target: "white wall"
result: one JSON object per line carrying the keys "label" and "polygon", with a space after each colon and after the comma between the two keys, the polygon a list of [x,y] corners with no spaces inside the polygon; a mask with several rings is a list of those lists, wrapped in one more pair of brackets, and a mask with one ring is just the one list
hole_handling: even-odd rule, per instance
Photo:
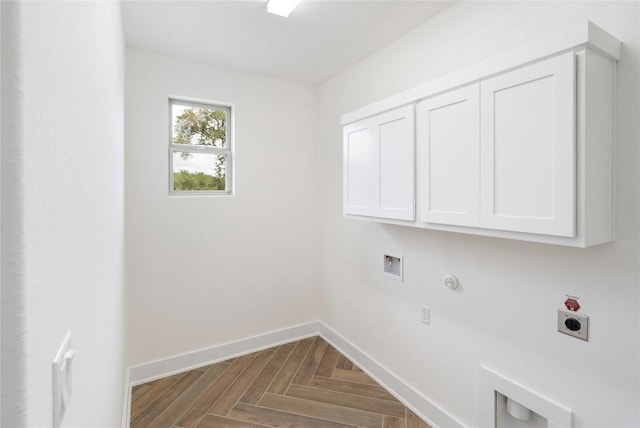
{"label": "white wall", "polygon": [[[630,427],[639,425],[639,365],[638,186],[639,44],[638,2],[461,2],[449,8],[424,25],[330,80],[320,88],[319,132],[325,155],[318,157],[321,205],[323,268],[322,283],[327,304],[323,320],[464,425],[478,425],[478,365],[483,364],[575,411],[575,427]],[[590,19],[623,41],[623,59],[618,68],[617,173],[617,242],[585,250],[385,225],[343,219],[341,212],[341,142],[340,115],[385,97],[577,23]],[[556,333],[556,309],[561,306],[566,294],[580,296],[584,313],[591,316],[591,340],[587,343]],[[380,274],[383,251],[397,251],[405,256],[405,283],[399,283]],[[440,284],[445,273],[455,274],[462,284],[455,293]],[[420,325],[420,306],[431,306],[431,326]]]}
{"label": "white wall", "polygon": [[124,56],[119,3],[115,2],[2,2],[2,104],[2,391],[2,426],[51,427],[52,413],[51,363],[67,331],[72,331],[75,356],[73,367],[73,393],[65,419],[65,426],[115,427],[121,424],[124,374],[123,361],[123,162]]}
{"label": "white wall", "polygon": [[[324,155],[325,144],[318,150],[314,147],[316,94],[313,87],[135,50],[128,50],[126,64],[126,262],[127,266],[129,365],[135,365],[319,319],[321,299],[317,276],[316,190],[314,186],[314,154]],[[235,113],[236,175],[235,197],[189,197],[168,195],[168,99],[170,95],[196,98],[233,104]]]}

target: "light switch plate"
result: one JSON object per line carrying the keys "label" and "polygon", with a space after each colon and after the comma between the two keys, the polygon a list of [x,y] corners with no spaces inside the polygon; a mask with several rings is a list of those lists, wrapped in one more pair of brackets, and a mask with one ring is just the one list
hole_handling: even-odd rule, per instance
{"label": "light switch plate", "polygon": [[53,406],[53,428],[60,428],[66,410],[68,406],[71,394],[72,386],[72,364],[74,351],[71,346],[71,332],[68,332],[52,363]]}

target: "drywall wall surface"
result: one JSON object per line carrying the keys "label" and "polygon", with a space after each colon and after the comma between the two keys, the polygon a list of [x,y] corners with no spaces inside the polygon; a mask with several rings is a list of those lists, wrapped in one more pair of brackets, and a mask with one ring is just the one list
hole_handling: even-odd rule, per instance
{"label": "drywall wall surface", "polygon": [[[314,87],[136,50],[127,50],[126,81],[126,193],[126,270],[128,297],[129,366],[136,365],[316,320],[319,316],[321,299],[317,277],[316,202],[314,155],[323,153],[324,145],[316,150],[316,92]],[[170,196],[168,183],[169,111],[168,98],[176,96],[233,104],[235,131],[235,197]]]}
{"label": "drywall wall surface", "polygon": [[2,58],[1,83],[2,88],[0,125],[1,139],[0,145],[1,153],[0,181],[3,186],[12,185],[7,189],[1,188],[2,197],[0,233],[2,273],[0,286],[1,298],[1,307],[0,362],[1,366],[0,401],[0,426],[24,426],[24,406],[25,399],[24,376],[24,351],[22,345],[24,338],[24,296],[22,284],[22,249],[20,245],[22,237],[22,227],[21,192],[17,189],[21,188],[22,154],[20,145],[7,143],[19,140],[21,117],[15,101],[20,95],[20,89],[17,83],[20,69],[20,58],[18,50],[18,34],[19,22],[16,3],[10,2],[0,2],[1,20],[0,31],[2,35],[0,54]]}
{"label": "drywall wall surface", "polygon": [[[478,426],[478,366],[484,365],[574,411],[574,427],[630,427],[639,425],[639,315],[638,152],[638,2],[459,2],[400,39],[327,82],[320,88],[319,121],[325,155],[318,157],[320,188],[323,259],[323,284],[327,305],[322,320],[464,425]],[[589,19],[624,42],[622,58],[617,70],[616,242],[587,249],[577,249],[343,219],[341,203],[341,140],[340,115],[360,107]],[[591,317],[589,342],[576,340],[556,332],[556,309],[562,306],[566,294],[580,296],[581,311]],[[404,284],[382,275],[382,256],[385,251],[404,256]],[[461,286],[454,292],[441,284],[444,274],[457,275]],[[420,324],[420,306],[431,308],[431,326]]]}
{"label": "drywall wall surface", "polygon": [[[1,164],[1,159],[2,135],[1,131],[2,127],[2,109],[1,105],[2,95],[2,53],[1,55],[2,49],[1,50],[2,42],[2,8],[0,5],[0,166]],[[1,232],[0,231],[0,333],[2,330],[2,301],[1,297],[2,283],[1,279],[2,277],[2,271],[1,267],[2,263]],[[0,175],[0,224],[2,224],[1,217],[1,203],[2,199],[1,194],[1,173]],[[2,392],[0,386],[0,416],[2,413]],[[0,360],[2,353],[2,341],[0,338]],[[2,385],[2,371],[0,366],[0,385]],[[1,416],[0,418],[0,424],[1,422]],[[1,332],[0,335],[1,338]]]}
{"label": "drywall wall surface", "polygon": [[124,55],[119,2],[3,2],[3,55],[8,52],[13,65],[3,69],[2,164],[2,266],[2,314],[15,324],[2,323],[3,426],[43,427],[52,425],[52,361],[67,332],[71,331],[75,354],[72,371],[72,392],[62,426],[116,427],[121,425],[125,373],[123,362],[123,277]]}
{"label": "drywall wall surface", "polygon": [[[636,121],[638,135],[640,135],[640,121]],[[638,99],[640,99],[640,84],[638,84],[636,89],[638,95]],[[637,39],[638,46],[640,46],[640,31],[638,30]],[[639,366],[638,375],[638,383],[640,386],[640,368]],[[640,7],[638,7],[638,22],[640,22]],[[638,339],[640,343],[640,328],[638,334]],[[638,358],[638,364],[640,367],[640,358]],[[640,157],[638,160],[638,164],[640,164]],[[637,218],[640,223],[640,216]],[[640,258],[637,263],[640,265]],[[639,279],[639,289],[640,287],[640,277]],[[638,423],[640,426],[640,419]],[[640,298],[640,292],[639,295],[639,300]],[[639,196],[640,199],[640,193]],[[640,300],[639,304],[640,306]]]}

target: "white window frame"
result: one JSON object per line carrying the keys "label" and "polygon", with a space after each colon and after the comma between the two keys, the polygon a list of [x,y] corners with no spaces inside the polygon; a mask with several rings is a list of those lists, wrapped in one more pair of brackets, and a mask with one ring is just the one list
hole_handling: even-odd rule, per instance
{"label": "white window frame", "polygon": [[[201,100],[187,99],[179,97],[169,97],[169,174],[169,196],[234,196],[235,171],[234,142],[234,125],[233,106],[230,104]],[[173,143],[173,104],[190,107],[225,111],[227,115],[226,124],[226,147],[183,145]],[[182,190],[178,191],[174,190],[174,179],[173,160],[175,152],[201,153],[226,156],[225,167],[225,190],[210,191],[196,190]]]}

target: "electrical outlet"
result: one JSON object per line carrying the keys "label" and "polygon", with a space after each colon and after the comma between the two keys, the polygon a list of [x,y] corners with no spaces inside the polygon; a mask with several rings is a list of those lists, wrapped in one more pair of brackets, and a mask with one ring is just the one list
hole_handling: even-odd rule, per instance
{"label": "electrical outlet", "polygon": [[429,325],[430,323],[430,309],[427,307],[422,307],[421,310],[421,322],[424,324]]}
{"label": "electrical outlet", "polygon": [[579,314],[573,311],[558,309],[558,315],[557,328],[559,332],[572,336],[585,341],[588,341],[588,322],[589,318],[587,315]]}

